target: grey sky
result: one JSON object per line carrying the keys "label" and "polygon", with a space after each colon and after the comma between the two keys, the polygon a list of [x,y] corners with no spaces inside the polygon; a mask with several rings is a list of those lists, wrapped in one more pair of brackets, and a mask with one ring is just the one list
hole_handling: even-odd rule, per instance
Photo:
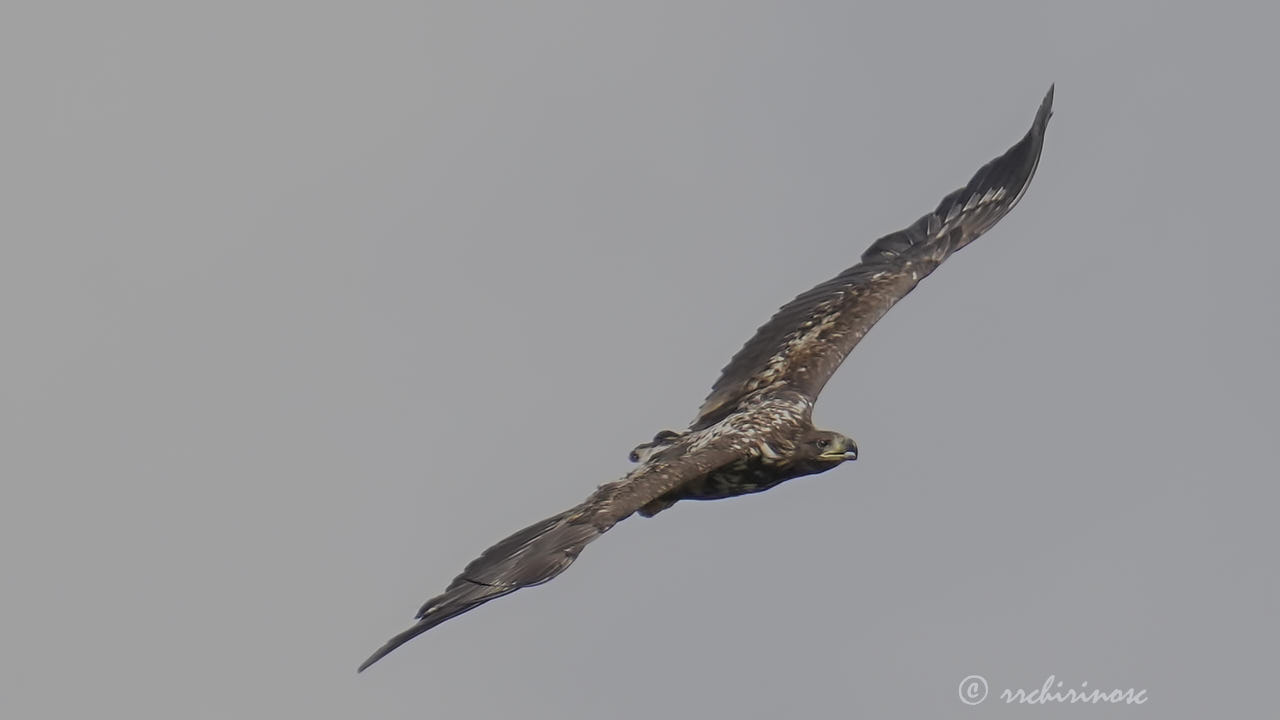
{"label": "grey sky", "polygon": [[[1121,711],[1133,717],[1226,717],[1269,712],[1279,644],[1275,443],[1280,424],[1278,245],[1270,226],[1276,185],[1274,13],[1232,3],[644,3],[628,4],[220,3],[197,9],[166,3],[8,5],[0,19],[1,157],[0,327],[4,333],[0,545],[5,590],[0,632],[0,711],[12,718],[782,717],[1112,717],[1116,708],[1003,706],[999,689],[1039,687],[1051,672],[1069,685],[1147,688],[1150,702]],[[948,262],[869,335],[822,395],[816,420],[859,440],[859,462],[749,498],[682,505],[656,519],[623,522],[555,583],[499,601],[429,633],[358,677],[353,668],[490,541],[571,504],[627,470],[626,451],[658,429],[686,424],[724,363],[779,304],[851,264],[874,238],[908,224],[1022,135],[1050,82],[1059,90],[1039,173],[1022,204],[992,232]],[[957,684],[968,674],[984,674],[994,691],[977,712],[959,703]]]}

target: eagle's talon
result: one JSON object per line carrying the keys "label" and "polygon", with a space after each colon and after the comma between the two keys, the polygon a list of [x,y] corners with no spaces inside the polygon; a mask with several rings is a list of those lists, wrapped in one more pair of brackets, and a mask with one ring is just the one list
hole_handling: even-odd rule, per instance
{"label": "eagle's talon", "polygon": [[655,434],[652,441],[641,444],[632,449],[628,456],[630,461],[634,463],[639,462],[650,453],[644,451],[650,451],[660,446],[669,445],[681,436],[681,433],[671,430],[662,430]]}

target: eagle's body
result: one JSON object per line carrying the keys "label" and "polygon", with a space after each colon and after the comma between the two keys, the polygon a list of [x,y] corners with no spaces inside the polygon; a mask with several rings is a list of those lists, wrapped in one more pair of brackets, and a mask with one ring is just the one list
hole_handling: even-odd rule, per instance
{"label": "eagle's body", "polygon": [[485,551],[439,595],[420,608],[417,624],[389,641],[360,666],[361,671],[417,635],[497,597],[550,580],[569,566],[587,544],[635,512],[649,517],[684,499],[719,499],[766,490],[792,478],[823,472],[857,457],[857,447],[847,436],[815,428],[810,417],[816,397],[850,351],[887,311],[951,255],[990,228],[1018,202],[1034,175],[1051,111],[1053,92],[1051,87],[1027,135],[1004,154],[982,167],[966,186],[946,196],[937,208],[904,230],[883,237],[870,246],[859,263],[801,295],[780,309],[731,360],[686,432],[664,431],[630,453],[638,466],[620,480],[602,485],[580,504],[518,532]]}
{"label": "eagle's body", "polygon": [[[856,458],[856,447],[851,440],[836,433],[817,431],[810,420],[812,402],[801,393],[785,390],[761,392],[744,402],[735,426],[730,426],[727,432],[741,432],[742,420],[763,417],[764,423],[752,423],[758,430],[749,437],[758,438],[735,460],[687,482],[641,507],[638,511],[642,516],[651,517],[682,499],[713,500],[764,491],[792,478],[822,472],[841,462]],[[652,441],[636,448],[630,455],[634,462],[648,462],[656,456],[683,452],[685,446],[705,441],[726,430],[721,427],[722,422],[683,434],[663,430]],[[814,445],[810,452],[804,452],[805,440],[828,443],[821,447]],[[833,456],[825,461],[816,457],[830,447]],[[761,402],[763,410],[752,412],[754,402]]]}

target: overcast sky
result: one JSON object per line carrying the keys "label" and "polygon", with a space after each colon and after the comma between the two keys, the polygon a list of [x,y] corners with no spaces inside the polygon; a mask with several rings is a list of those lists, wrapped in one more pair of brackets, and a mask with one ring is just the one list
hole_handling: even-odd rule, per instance
{"label": "overcast sky", "polygon": [[[1242,3],[646,3],[104,3],[7,5],[0,17],[0,238],[0,426],[1,712],[6,718],[518,718],[1243,717],[1272,713],[1280,641],[1276,446],[1280,423],[1280,243],[1275,234],[1276,14]],[[1038,174],[1023,201],[998,227],[949,261],[873,330],[822,394],[815,421],[858,439],[859,461],[749,498],[694,504],[620,525],[554,583],[501,600],[428,633],[358,677],[354,669],[485,546],[622,475],[631,446],[691,418],[722,365],[781,303],[851,264],[876,237],[906,226],[1024,134],[1047,87],[1057,82],[1057,101]],[[1040,688],[1051,673],[1067,687],[1146,689],[1143,707],[1005,706],[1000,690]],[[958,683],[977,673],[992,691],[977,711],[960,703]]]}

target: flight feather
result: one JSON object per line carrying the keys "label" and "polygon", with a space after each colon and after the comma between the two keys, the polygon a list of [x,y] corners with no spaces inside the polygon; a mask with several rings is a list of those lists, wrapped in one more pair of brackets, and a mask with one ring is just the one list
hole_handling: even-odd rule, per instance
{"label": "flight feather", "polygon": [[1053,89],[1049,89],[1027,134],[1010,149],[978,170],[965,186],[947,195],[937,207],[908,227],[878,239],[863,254],[859,263],[804,293],[780,309],[729,362],[701,408],[691,428],[707,427],[732,412],[741,400],[763,388],[782,384],[800,391],[815,400],[836,369],[872,326],[895,304],[953,253],[969,244],[1009,212],[1024,194],[1039,162],[1045,130],[1052,111]]}

